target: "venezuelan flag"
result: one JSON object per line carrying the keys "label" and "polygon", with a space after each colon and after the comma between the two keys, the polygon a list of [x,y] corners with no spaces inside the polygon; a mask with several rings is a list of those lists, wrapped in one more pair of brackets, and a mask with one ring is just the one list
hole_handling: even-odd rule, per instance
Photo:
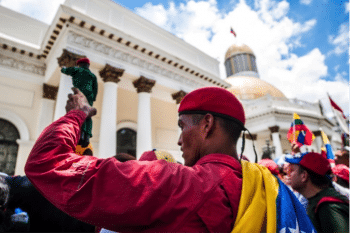
{"label": "venezuelan flag", "polygon": [[243,179],[242,188],[242,192],[238,211],[234,227],[232,233],[248,232],[252,233],[265,232],[269,233],[304,232],[316,232],[304,208],[290,189],[281,181],[270,173],[270,172],[267,168],[254,163],[242,160],[241,162],[242,168],[242,175]]}
{"label": "venezuelan flag", "polygon": [[326,134],[321,130],[321,135],[323,140],[324,146],[325,144],[327,155],[327,159],[334,159],[334,156],[331,145],[330,146],[330,142]]}
{"label": "venezuelan flag", "polygon": [[315,138],[314,134],[310,131],[300,118],[296,113],[294,113],[293,120],[293,121],[287,135],[288,140],[292,143],[295,142],[300,146],[304,145],[311,145],[313,141]]}

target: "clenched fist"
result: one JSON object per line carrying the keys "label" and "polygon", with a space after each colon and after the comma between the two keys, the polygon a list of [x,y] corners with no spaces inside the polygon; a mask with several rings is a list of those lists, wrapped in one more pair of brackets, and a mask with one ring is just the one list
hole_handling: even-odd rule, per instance
{"label": "clenched fist", "polygon": [[73,87],[72,89],[74,93],[74,95],[70,93],[69,95],[68,93],[68,99],[66,105],[66,111],[67,113],[72,110],[80,110],[84,112],[88,116],[86,117],[91,117],[95,115],[96,115],[97,111],[94,107],[90,106],[84,94],[77,88]]}

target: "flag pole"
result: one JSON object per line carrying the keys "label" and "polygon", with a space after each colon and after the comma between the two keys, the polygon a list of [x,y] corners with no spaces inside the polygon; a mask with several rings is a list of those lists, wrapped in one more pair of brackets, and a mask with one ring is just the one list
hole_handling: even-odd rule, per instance
{"label": "flag pole", "polygon": [[295,117],[294,116],[296,115],[293,115],[293,143],[296,143],[295,127]]}

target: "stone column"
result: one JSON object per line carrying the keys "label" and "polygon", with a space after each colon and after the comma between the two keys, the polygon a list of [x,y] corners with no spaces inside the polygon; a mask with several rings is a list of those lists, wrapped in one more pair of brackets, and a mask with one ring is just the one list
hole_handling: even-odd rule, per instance
{"label": "stone column", "polygon": [[58,87],[57,87],[44,83],[43,86],[43,94],[41,102],[41,107],[38,120],[37,133],[37,138],[41,133],[45,127],[52,123],[53,119],[54,119],[55,101],[57,97]]}
{"label": "stone column", "polygon": [[[257,134],[251,134],[251,137],[249,134],[245,133],[245,148],[243,154],[244,155],[252,162],[255,162],[255,155],[253,147],[253,141],[257,150],[256,139],[257,141]],[[239,144],[237,144],[237,152],[239,153],[241,152],[241,148],[242,142]],[[257,154],[258,158],[257,157],[258,161],[262,158],[259,158],[259,154]]]}
{"label": "stone column", "polygon": [[107,64],[100,72],[101,77],[104,82],[104,86],[102,108],[100,126],[99,151],[98,158],[108,158],[116,154],[116,147],[117,111],[117,90],[118,86],[117,84],[120,80],[119,78],[123,75],[124,71],[123,69],[116,68]]}
{"label": "stone column", "polygon": [[323,145],[322,137],[321,135],[321,131],[319,130],[317,131],[313,131],[313,135],[314,134],[316,138],[315,139],[317,150],[315,151],[319,153],[321,152],[321,148]]}
{"label": "stone column", "polygon": [[142,76],[133,82],[134,87],[137,89],[138,97],[138,113],[137,136],[137,145],[136,152],[137,160],[144,151],[152,150],[152,143],[151,120],[151,93],[150,95],[152,89],[155,84],[155,80],[148,79]]}
{"label": "stone column", "polygon": [[275,153],[276,157],[278,157],[282,155],[283,155],[282,147],[280,137],[279,130],[279,126],[271,126],[273,127],[269,127],[269,129],[272,135],[273,144],[275,147]]}
{"label": "stone column", "polygon": [[[55,109],[54,120],[56,120],[61,117],[65,115],[66,111],[65,110],[66,102],[68,98],[69,97],[67,97],[69,93],[73,93],[71,89],[73,86],[71,77],[61,73],[60,83],[56,100],[56,105]],[[62,55],[58,58],[58,63],[60,68],[63,67],[73,67],[76,65],[76,61],[81,58],[84,57],[70,52],[65,49],[64,48]]]}

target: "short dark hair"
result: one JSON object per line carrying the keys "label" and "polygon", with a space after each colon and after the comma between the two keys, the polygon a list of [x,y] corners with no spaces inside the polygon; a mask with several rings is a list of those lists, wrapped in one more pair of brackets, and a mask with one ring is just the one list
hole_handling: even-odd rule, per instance
{"label": "short dark hair", "polygon": [[331,171],[327,172],[327,174],[323,176],[316,173],[300,165],[299,166],[299,174],[305,171],[307,172],[310,178],[312,184],[313,184],[318,187],[324,189],[322,188],[330,187],[331,185],[331,177],[330,179]]}
{"label": "short dark hair", "polygon": [[[243,130],[241,126],[235,122],[235,121],[224,118],[218,117],[219,116],[214,116],[214,120],[218,122],[223,129],[226,134],[230,137],[232,142],[236,143],[241,134],[242,130]],[[198,125],[200,121],[204,118],[205,114],[193,114],[192,116],[192,120],[193,124]]]}

